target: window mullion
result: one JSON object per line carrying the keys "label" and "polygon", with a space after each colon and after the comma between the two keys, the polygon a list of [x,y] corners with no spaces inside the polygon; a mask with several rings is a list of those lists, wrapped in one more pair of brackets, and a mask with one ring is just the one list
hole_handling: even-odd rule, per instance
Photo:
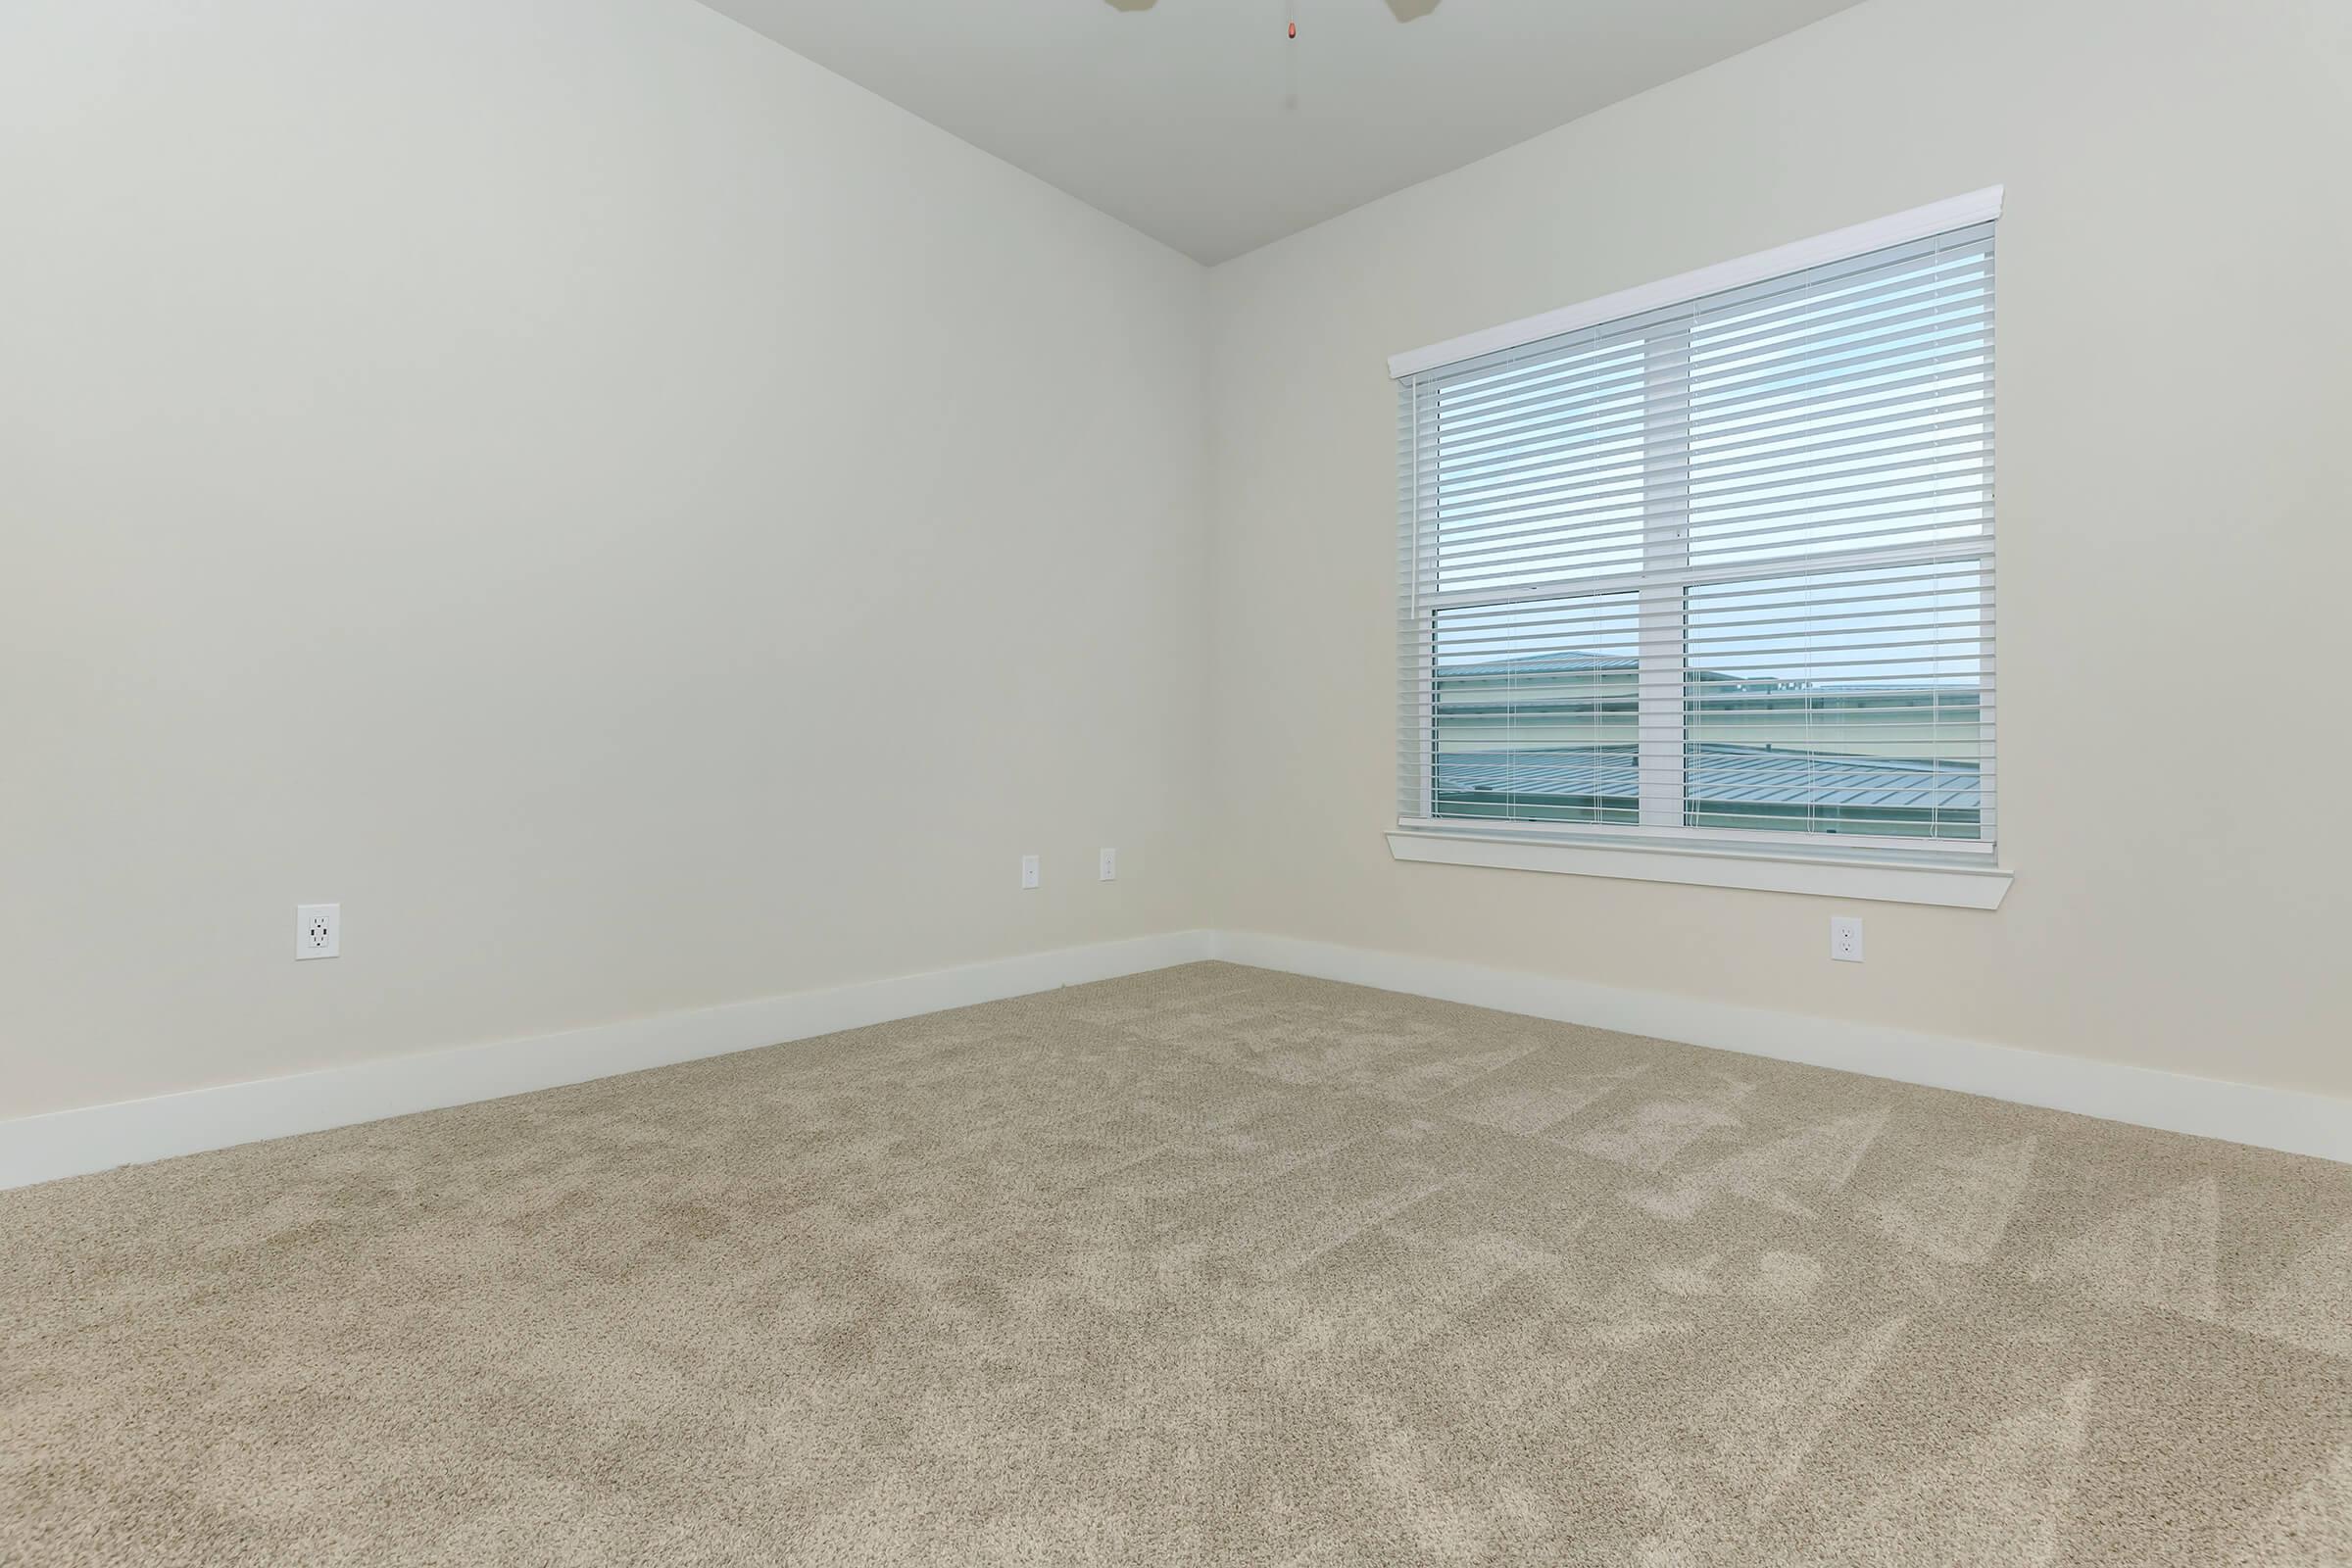
{"label": "window mullion", "polygon": [[1639,594],[1638,769],[1641,825],[1672,828],[1684,823],[1686,618],[1683,587],[1670,575],[1687,569],[1690,562],[1690,324],[1686,321],[1659,328],[1645,342],[1643,474],[1643,574],[1648,580]]}

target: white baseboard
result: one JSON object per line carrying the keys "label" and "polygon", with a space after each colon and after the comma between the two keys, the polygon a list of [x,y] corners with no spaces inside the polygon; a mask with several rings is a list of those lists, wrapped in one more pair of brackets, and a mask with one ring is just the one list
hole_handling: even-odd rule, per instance
{"label": "white baseboard", "polygon": [[416,1053],[304,1073],[0,1121],[0,1189],[569,1084],[1212,957],[1284,971],[1957,1091],[2352,1163],[2352,1102],[1950,1037],[1256,933],[1191,931],[1095,945],[527,1038]]}
{"label": "white baseboard", "polygon": [[514,1040],[415,1053],[308,1072],[0,1121],[0,1189],[564,1085],[1202,959],[1212,951],[1212,933],[1191,930],[1011,957],[928,972]]}
{"label": "white baseboard", "polygon": [[1234,962],[1808,1064],[2352,1163],[2352,1101],[1900,1029],[1263,934],[1219,931],[1213,956]]}

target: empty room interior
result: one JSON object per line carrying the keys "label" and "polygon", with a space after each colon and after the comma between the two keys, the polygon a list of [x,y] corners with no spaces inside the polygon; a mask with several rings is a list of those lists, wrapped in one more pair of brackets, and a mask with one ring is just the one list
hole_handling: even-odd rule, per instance
{"label": "empty room interior", "polygon": [[2352,552],[2352,5],[2306,0],[4,0],[0,62],[0,1562],[12,1565],[1504,1564],[1579,1568],[2352,1568],[2352,846],[2338,817]]}

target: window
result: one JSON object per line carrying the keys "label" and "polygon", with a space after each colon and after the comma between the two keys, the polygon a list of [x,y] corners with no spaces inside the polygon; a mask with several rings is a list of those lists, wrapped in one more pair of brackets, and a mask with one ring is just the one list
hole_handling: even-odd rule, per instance
{"label": "window", "polygon": [[[1803,858],[1989,864],[1994,829],[1993,224],[1948,204],[1901,220],[1830,238],[1598,304],[1609,318],[1430,364],[1445,348],[1414,357],[1399,377],[1402,549],[1400,826],[1686,850],[1734,849]],[[1593,318],[1591,306],[1495,336]]]}

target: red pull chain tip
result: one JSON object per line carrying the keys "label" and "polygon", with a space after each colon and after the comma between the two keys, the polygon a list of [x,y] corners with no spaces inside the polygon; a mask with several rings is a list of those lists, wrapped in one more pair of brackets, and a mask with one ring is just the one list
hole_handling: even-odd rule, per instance
{"label": "red pull chain tip", "polygon": [[1297,23],[1293,22],[1289,24],[1288,32],[1289,39],[1295,40],[1298,34]]}

